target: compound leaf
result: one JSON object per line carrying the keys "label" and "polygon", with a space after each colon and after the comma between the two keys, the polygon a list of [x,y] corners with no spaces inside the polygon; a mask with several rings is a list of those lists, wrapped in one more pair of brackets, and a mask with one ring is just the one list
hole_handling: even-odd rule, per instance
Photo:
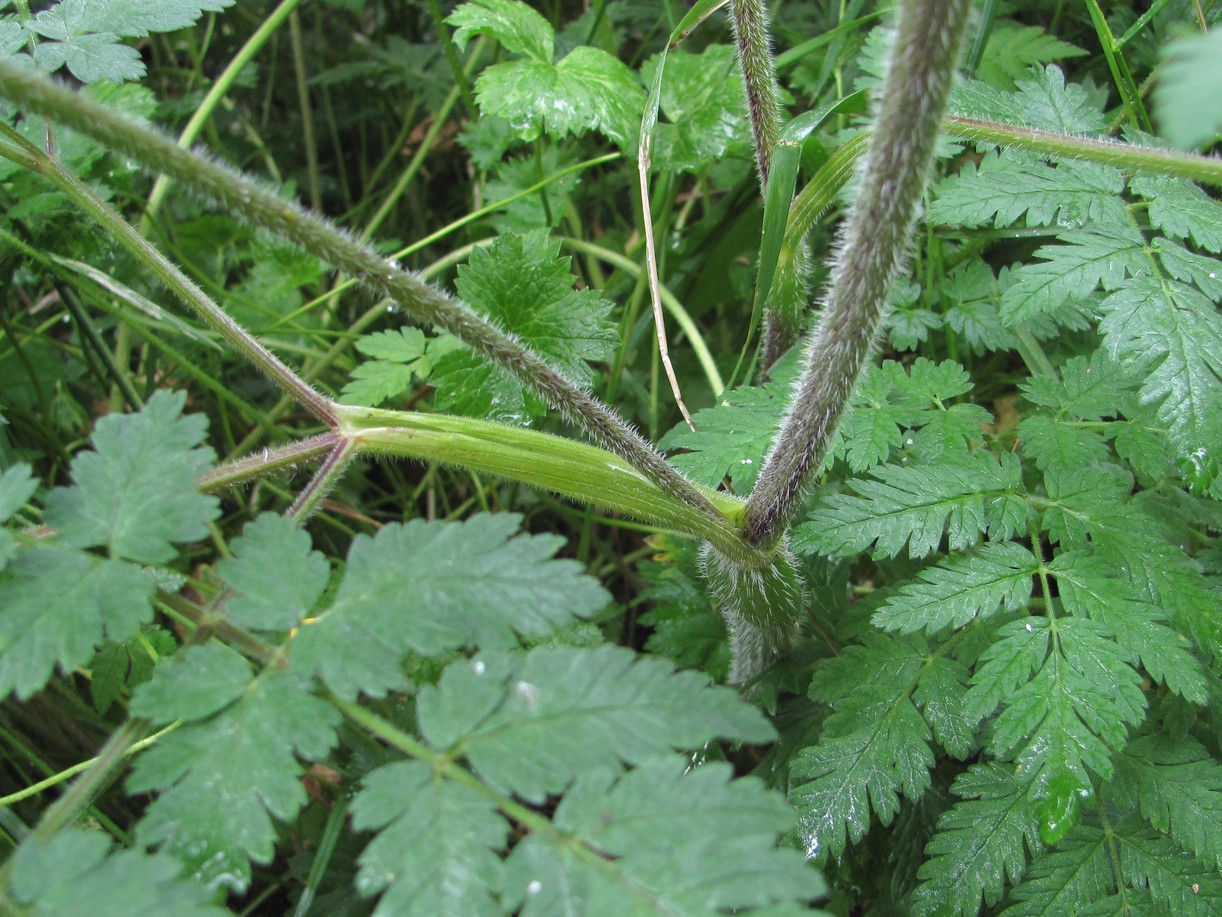
{"label": "compound leaf", "polygon": [[716,736],[755,742],[770,740],[775,733],[755,708],[745,705],[731,689],[710,686],[705,676],[694,672],[676,672],[663,659],[637,658],[629,651],[609,645],[591,649],[558,647],[534,649],[519,660],[491,652],[450,666],[437,686],[422,689],[418,704],[422,733],[433,746],[462,752],[488,784],[535,802],[563,789],[575,777],[597,767],[612,767],[619,761],[636,763],[674,748],[695,747]]}
{"label": "compound leaf", "polygon": [[1007,508],[1021,484],[1020,462],[1007,454],[999,460],[983,450],[973,455],[947,456],[937,465],[921,466],[883,465],[873,470],[871,479],[854,479],[851,484],[857,495],[839,494],[823,498],[813,512],[810,521],[795,528],[792,548],[800,553],[818,553],[848,556],[873,546],[877,554],[893,558],[907,543],[909,556],[919,558],[937,549],[946,533],[950,550],[973,546],[981,535],[1000,524],[1009,514]]}
{"label": "compound leaf", "polygon": [[938,821],[937,832],[926,847],[928,858],[918,873],[922,883],[915,892],[915,911],[922,915],[939,915],[953,911],[968,917],[978,913],[982,899],[990,907],[998,903],[1006,882],[1013,884],[1021,880],[1026,864],[1026,850],[1040,851],[1036,817],[1029,799],[1030,781],[1020,780],[1013,770],[995,763],[975,764],[956,779],[951,791],[960,798]]}
{"label": "compound leaf", "polygon": [[349,699],[361,692],[377,696],[404,683],[399,661],[410,650],[433,656],[462,646],[505,647],[517,645],[515,634],[543,637],[575,616],[586,617],[606,606],[609,596],[595,580],[585,575],[577,561],[552,559],[564,539],[547,535],[514,537],[521,518],[511,513],[478,515],[462,523],[414,520],[404,525],[387,525],[374,537],[358,536],[350,549],[346,572],[330,607],[304,628],[295,640],[293,662],[319,674],[336,694]]}
{"label": "compound leaf", "polygon": [[[560,802],[554,821],[559,836],[533,834],[517,845],[506,865],[506,904],[510,911],[519,906],[524,917],[570,911],[580,901],[579,912],[636,915],[667,913],[708,914],[787,904],[793,908],[825,893],[824,884],[796,850],[776,848],[776,838],[793,824],[792,812],[780,796],[767,792],[757,779],[731,780],[730,766],[714,762],[694,768],[682,757],[656,758],[622,776],[607,770],[581,777]],[[735,826],[731,836],[724,831],[727,825]],[[595,851],[596,860],[583,851]]]}
{"label": "compound leaf", "polygon": [[[302,680],[290,670],[266,671],[245,685],[228,684],[229,702],[210,717],[193,720],[166,735],[137,759],[127,784],[130,793],[157,791],[157,795],[136,828],[141,843],[157,845],[177,855],[208,884],[229,886],[241,893],[250,881],[250,860],[265,864],[272,860],[277,833],[272,818],[290,822],[307,800],[297,756],[313,761],[324,757],[334,743],[339,716],[332,706],[310,694]],[[185,713],[207,710],[212,704],[176,700],[174,688],[181,683],[186,697],[198,697],[202,673],[233,650],[207,649],[208,661],[196,666],[189,659],[205,648],[187,648],[185,664],[159,667],[155,680],[137,690],[133,705],[156,722],[170,722]]]}
{"label": "compound leaf", "polygon": [[171,914],[177,917],[221,917],[231,912],[212,903],[212,893],[200,883],[180,876],[181,864],[171,857],[128,849],[111,852],[111,841],[101,832],[68,828],[45,840],[33,834],[20,846],[9,864],[12,869],[11,894],[30,917],[94,917],[111,914]]}
{"label": "compound leaf", "polygon": [[383,766],[369,774],[352,805],[353,825],[359,830],[382,829],[359,857],[360,870],[355,884],[363,896],[383,892],[374,915],[413,915],[461,914],[493,917],[503,912],[494,899],[500,887],[503,864],[496,852],[505,845],[510,827],[487,795],[443,777],[427,764],[417,761],[402,761]]}
{"label": "compound leaf", "polygon": [[59,530],[62,544],[85,548],[104,546],[116,555],[147,563],[165,562],[176,556],[174,544],[206,536],[208,523],[220,513],[217,498],[199,493],[195,482],[214,463],[214,451],[201,445],[208,424],[204,415],[181,416],[186,394],[158,391],[138,414],[112,414],[98,420],[91,441],[95,449],[79,454],[72,463],[74,486],[54,489],[47,497],[47,522]]}

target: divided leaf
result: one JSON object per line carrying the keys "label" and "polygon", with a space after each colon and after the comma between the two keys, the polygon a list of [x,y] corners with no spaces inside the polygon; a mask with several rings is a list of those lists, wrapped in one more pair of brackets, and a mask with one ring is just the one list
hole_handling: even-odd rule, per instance
{"label": "divided leaf", "polygon": [[1183,282],[1158,278],[1148,273],[1127,283],[1103,300],[1100,330],[1111,358],[1125,364],[1132,377],[1140,382],[1141,402],[1157,405],[1157,417],[1167,427],[1170,438],[1182,456],[1200,451],[1217,460],[1215,453],[1222,438],[1222,317],[1211,300]]}
{"label": "divided leaf", "polygon": [[960,628],[975,618],[990,616],[1000,611],[1013,611],[1026,606],[1031,596],[1033,575],[1038,571],[1039,563],[1028,548],[1012,542],[989,542],[969,554],[949,558],[920,572],[917,580],[907,583],[889,597],[872,619],[873,623],[883,629],[907,633],[923,629],[930,635],[946,627]]}
{"label": "divided leaf", "polygon": [[459,7],[446,21],[457,27],[453,40],[461,47],[475,34],[492,34],[507,50],[527,57],[487,66],[476,82],[476,93],[482,115],[504,119],[524,141],[535,140],[542,132],[557,139],[595,129],[625,149],[630,143],[640,118],[645,95],[634,73],[621,61],[602,50],[583,44],[553,64],[554,30],[540,14],[519,0],[474,0]]}
{"label": "divided leaf", "polygon": [[[915,801],[929,786],[934,757],[930,747],[930,728],[910,698],[927,658],[921,644],[914,639],[901,640],[868,634],[862,646],[847,647],[843,655],[825,664],[812,681],[810,692],[813,699],[832,705],[836,710],[825,722],[818,744],[804,749],[792,760],[791,774],[795,786],[790,795],[799,811],[799,832],[808,856],[819,860],[843,854],[848,841],[858,842],[870,827],[872,813],[888,825],[899,809],[901,794]],[[872,672],[871,680],[862,683],[861,672]]]}
{"label": "divided leaf", "polygon": [[[618,338],[614,324],[607,318],[612,306],[592,289],[575,290],[568,259],[558,257],[559,243],[549,239],[544,229],[521,236],[511,233],[501,235],[489,248],[473,250],[468,265],[460,266],[456,286],[465,301],[523,340],[577,384],[587,385],[594,376],[587,361],[605,361]],[[521,423],[546,412],[546,406],[506,371],[488,363],[464,348],[437,359],[431,380],[438,390],[437,405],[457,412]]]}
{"label": "divided leaf", "polygon": [[75,77],[85,83],[102,81],[119,82],[141,78],[146,72],[138,50],[120,43],[119,38],[142,38],[153,32],[168,32],[191,26],[206,12],[219,12],[232,5],[233,0],[62,0],[23,22],[18,22],[27,32],[27,39],[37,36],[32,56],[40,66],[51,72],[66,65]]}
{"label": "divided leaf", "polygon": [[[250,860],[266,864],[272,860],[277,833],[272,818],[289,823],[307,801],[297,756],[311,761],[323,758],[334,744],[339,715],[332,706],[308,693],[308,685],[289,670],[267,671],[243,684],[238,670],[247,664],[231,650],[212,644],[179,652],[171,663],[158,668],[152,681],[137,690],[132,711],[164,724],[184,716],[192,720],[164,737],[137,759],[126,785],[131,793],[158,792],[136,829],[141,843],[154,844],[177,855],[209,885],[226,885],[241,893],[250,882]],[[220,676],[212,692],[207,689],[211,675]]]}
{"label": "divided leaf", "polygon": [[1222,871],[1222,833],[1217,829],[1222,823],[1222,767],[1202,745],[1190,738],[1174,741],[1164,736],[1143,736],[1131,742],[1117,758],[1115,785],[1138,800],[1142,814],[1155,829],[1170,836],[1179,846],[1195,855],[1206,865]]}
{"label": "divided leaf", "polygon": [[[1140,679],[1104,628],[1087,619],[1027,617],[1002,626],[997,632],[1000,639],[983,653],[966,699],[966,715],[974,722],[1002,708],[992,723],[985,745],[990,754],[1001,760],[1013,760],[1024,779],[1033,779],[1035,798],[1052,803],[1088,797],[1093,792],[1091,773],[1106,780],[1112,774],[1112,754],[1126,743],[1127,727],[1143,721],[1146,701],[1139,687]],[[1050,815],[1041,829],[1051,832],[1075,819],[1072,812],[1054,823]]]}
{"label": "divided leaf", "polygon": [[1031,781],[1020,779],[1013,769],[994,763],[976,763],[956,779],[951,792],[961,798],[938,819],[937,832],[925,849],[929,858],[918,871],[922,883],[915,892],[915,912],[920,915],[941,915],[953,911],[967,917],[978,914],[982,898],[990,908],[1000,899],[1006,883],[1018,883],[1025,870],[1027,850],[1040,851],[1037,824],[1029,798]]}
{"label": "divided leaf", "polygon": [[111,852],[111,841],[101,832],[71,828],[58,832],[46,841],[33,834],[20,846],[10,862],[12,870],[11,894],[30,917],[94,917],[124,914],[162,914],[177,917],[221,917],[231,912],[210,902],[213,895],[203,884],[180,875],[181,864],[171,857],[128,849]]}
{"label": "divided leaf", "polygon": [[65,673],[87,663],[104,637],[122,643],[152,618],[151,599],[154,581],[133,564],[109,560],[50,544],[19,550],[0,577],[0,697],[13,692],[23,701],[44,687],[56,665]]}
{"label": "divided leaf", "polygon": [[618,762],[637,763],[675,748],[697,747],[715,736],[751,742],[769,741],[775,733],[756,709],[742,702],[733,690],[710,685],[701,673],[676,671],[664,660],[635,657],[631,651],[609,645],[592,649],[538,647],[519,659],[491,652],[449,666],[437,687],[423,687],[417,703],[422,734],[434,747],[463,754],[485,782],[536,803],[564,789],[573,779],[596,768],[614,768]]}
{"label": "divided leaf", "polygon": [[356,887],[364,896],[383,892],[374,913],[378,916],[456,914],[493,917],[504,913],[495,900],[502,885],[503,864],[496,852],[506,844],[510,826],[487,795],[441,776],[431,766],[419,761],[401,761],[378,768],[364,779],[364,787],[352,803],[353,826],[359,830],[382,829],[361,855]]}
{"label": "divided leaf", "polygon": [[909,557],[920,558],[939,548],[945,532],[950,550],[969,549],[985,532],[998,539],[1009,537],[1028,513],[1024,501],[1017,495],[1021,485],[1021,467],[1016,457],[1004,454],[999,460],[983,450],[973,455],[945,456],[939,464],[924,466],[883,465],[874,470],[870,479],[855,479],[850,483],[858,495],[838,494],[823,498],[812,513],[810,521],[795,528],[792,548],[799,553],[818,553],[848,556],[872,547],[880,556],[895,557],[907,542]]}
{"label": "divided leaf", "polygon": [[146,563],[166,562],[177,555],[174,544],[207,536],[207,524],[219,514],[219,499],[197,492],[196,481],[214,463],[215,455],[209,447],[201,446],[208,420],[202,415],[181,416],[186,393],[155,392],[139,414],[112,414],[98,420],[91,442],[95,449],[78,454],[72,463],[74,486],[54,489],[47,497],[46,522],[60,531],[60,543],[82,548],[106,547],[115,555]]}
{"label": "divided leaf", "polygon": [[516,634],[541,637],[575,617],[586,617],[604,608],[610,599],[597,581],[585,575],[577,561],[552,559],[564,539],[547,535],[514,537],[521,518],[514,514],[478,515],[462,523],[414,520],[404,525],[387,525],[372,538],[358,535],[349,551],[347,569],[330,607],[318,614],[318,620],[302,628],[293,647],[294,664],[319,673],[333,692],[349,700],[362,692],[376,697],[404,684],[400,661],[411,650],[431,657],[469,644],[488,648],[516,646]]}
{"label": "divided leaf", "polygon": [[804,903],[826,893],[825,885],[796,850],[776,848],[776,838],[793,824],[792,812],[782,799],[753,778],[732,779],[730,766],[714,762],[693,768],[685,758],[667,757],[650,761],[620,777],[608,770],[581,777],[560,802],[553,821],[560,836],[533,833],[517,845],[506,864],[506,907],[527,917],[557,913],[647,915],[660,913],[707,914],[777,908],[776,913],[809,913]]}
{"label": "divided leaf", "polygon": [[234,623],[256,630],[284,631],[296,626],[319,599],[329,579],[331,568],[324,556],[312,550],[309,535],[291,518],[265,513],[246,526],[241,537],[232,542],[232,557],[222,559],[217,565],[218,573],[236,592],[225,601],[225,613]]}

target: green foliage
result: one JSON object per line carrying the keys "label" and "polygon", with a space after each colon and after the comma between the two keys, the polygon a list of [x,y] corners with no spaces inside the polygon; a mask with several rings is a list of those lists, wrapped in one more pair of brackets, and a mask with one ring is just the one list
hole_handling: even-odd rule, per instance
{"label": "green foliage", "polygon": [[[876,361],[858,378],[814,490],[772,559],[737,542],[743,503],[722,493],[691,513],[726,536],[717,549],[619,510],[661,499],[633,463],[588,450],[628,482],[610,511],[573,461],[578,508],[523,484],[545,458],[504,481],[470,470],[507,440],[482,439],[446,412],[562,434],[562,396],[456,338],[487,320],[545,359],[580,394],[607,398],[696,484],[748,496],[790,404],[801,347],[770,369],[768,381],[709,391],[734,371],[750,321],[762,234],[748,110],[730,31],[719,14],[670,44],[674,10],[662,3],[306,4],[261,37],[249,8],[212,20],[227,1],[0,3],[0,55],[82,80],[86,97],[177,135],[192,114],[216,157],[270,177],[286,201],[301,189],[356,237],[381,236],[362,291],[349,267],[299,247],[313,230],[299,209],[264,230],[201,204],[190,181],[150,208],[153,167],[29,112],[0,108],[0,604],[0,910],[7,914],[801,914],[1214,914],[1222,912],[1222,757],[1217,726],[1222,638],[1222,220],[1208,160],[1169,153],[1214,139],[1219,11],[1187,4],[1104,5],[1102,20],[1001,4],[981,26],[950,114],[1004,128],[1013,142],[943,142],[906,274],[893,289]],[[888,34],[871,5],[772,4],[786,118],[825,116],[791,157],[826,215],[770,228],[811,248],[815,303],[841,202],[821,184],[866,145],[852,88],[880,85]],[[218,344],[217,330],[171,314],[161,266],[112,243],[57,170],[75,174],[317,391],[412,413],[372,412],[362,432],[286,406],[268,382]],[[649,187],[663,285],[672,362],[696,427],[680,422],[654,349],[635,157],[647,86],[658,85]],[[389,251],[469,308],[445,330],[379,298]],[[402,421],[404,450],[430,436],[432,466],[366,461],[341,450],[382,421]],[[801,614],[766,636],[787,650],[733,690],[751,618],[776,617],[778,595]],[[256,55],[216,107],[204,93],[242,51]],[[1152,77],[1156,137],[1138,130],[1141,92]],[[317,459],[325,474],[294,476]]]}
{"label": "green foliage", "polygon": [[[614,326],[606,319],[611,307],[594,289],[575,290],[566,259],[557,257],[558,246],[542,230],[523,236],[503,235],[487,249],[474,251],[468,264],[459,270],[456,286],[464,300],[531,345],[573,380],[585,385],[593,377],[587,361],[605,359],[615,338]],[[466,348],[441,355],[433,366],[431,381],[438,391],[437,405],[457,413],[514,423],[524,423],[547,412],[540,398],[502,368],[491,365]]]}
{"label": "green foliage", "polygon": [[507,121],[523,141],[533,140],[543,133],[559,138],[594,130],[627,148],[635,133],[644,96],[634,72],[613,56],[595,47],[580,46],[553,63],[555,36],[553,28],[540,14],[519,0],[480,0],[462,5],[447,21],[457,27],[453,38],[461,47],[474,35],[490,35],[508,51],[524,57],[488,66],[475,84],[482,114]]}
{"label": "green foliage", "polygon": [[33,59],[37,65],[50,71],[66,66],[73,76],[85,83],[102,81],[119,82],[142,78],[146,71],[137,49],[119,42],[121,38],[143,38],[154,32],[168,32],[192,26],[204,13],[221,11],[231,5],[232,0],[61,0],[27,18],[7,15],[0,19],[0,53],[13,54],[29,42]]}
{"label": "green foliage", "polygon": [[96,832],[73,829],[58,834],[46,841],[33,837],[23,843],[13,857],[14,875],[12,897],[24,913],[37,917],[75,917],[112,913],[171,913],[185,917],[214,917],[228,912],[210,902],[211,895],[199,883],[180,876],[181,865],[168,855],[146,855],[136,850],[110,851],[110,841]]}

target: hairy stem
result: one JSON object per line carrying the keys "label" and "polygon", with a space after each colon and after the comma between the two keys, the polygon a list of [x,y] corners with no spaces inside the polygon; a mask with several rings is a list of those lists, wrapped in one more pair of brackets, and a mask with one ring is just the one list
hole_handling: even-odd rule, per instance
{"label": "hairy stem", "polygon": [[858,197],[842,232],[823,313],[807,347],[804,370],[794,392],[788,413],[770,450],[747,505],[745,528],[747,539],[757,544],[774,542],[788,520],[811,472],[821,465],[884,318],[889,288],[906,254],[953,78],[969,0],[908,0],[901,5],[899,25]]}
{"label": "hairy stem", "polygon": [[740,66],[743,77],[752,126],[757,166],[762,190],[766,187],[774,148],[780,131],[780,109],[777,90],[775,65],[772,53],[767,10],[764,0],[731,0],[730,10]]}
{"label": "hairy stem", "polygon": [[418,320],[428,322],[459,338],[483,356],[509,371],[595,440],[637,467],[667,492],[716,518],[718,512],[700,491],[681,475],[636,431],[608,406],[561,374],[509,332],[503,331],[459,302],[418,277],[391,264],[371,248],[360,243],[317,216],[224,165],[176,146],[170,139],[90,101],[35,72],[10,61],[0,60],[0,94],[28,110],[63,124],[218,202],[248,221],[279,234],[359,280],[380,295],[393,299]]}
{"label": "hairy stem", "polygon": [[1142,171],[1183,178],[1222,187],[1222,157],[1210,156],[1138,146],[1106,139],[1081,137],[1050,132],[1028,127],[954,116],[945,118],[942,128],[945,133],[971,140],[995,143],[1043,154],[1108,165],[1127,170]]}

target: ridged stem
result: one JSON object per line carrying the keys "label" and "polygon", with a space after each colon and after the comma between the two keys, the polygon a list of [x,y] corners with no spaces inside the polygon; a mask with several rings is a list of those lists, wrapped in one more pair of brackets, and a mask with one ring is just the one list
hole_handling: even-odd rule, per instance
{"label": "ridged stem", "polygon": [[752,127],[757,166],[762,190],[766,186],[770,169],[772,154],[780,133],[780,110],[767,10],[764,0],[731,0],[730,11],[739,62],[745,86]]}
{"label": "ridged stem", "polygon": [[595,440],[633,464],[667,492],[717,519],[717,511],[698,489],[667,463],[660,454],[612,409],[562,375],[510,333],[503,331],[459,302],[413,274],[397,268],[371,248],[361,244],[326,221],[222,164],[180,148],[164,135],[141,126],[76,94],[31,69],[0,59],[0,94],[27,110],[53,120],[135,160],[152,171],[164,173],[195,192],[215,200],[244,219],[279,234],[366,284],[376,293],[396,301],[417,320],[433,324],[456,337],[488,359],[512,373]]}
{"label": "ridged stem", "polygon": [[953,79],[969,0],[906,0],[901,6],[899,24],[858,197],[842,231],[824,309],[807,347],[804,370],[794,392],[788,413],[764,463],[746,508],[745,535],[754,544],[774,542],[790,517],[810,475],[822,463],[886,313],[887,293],[905,258]]}

